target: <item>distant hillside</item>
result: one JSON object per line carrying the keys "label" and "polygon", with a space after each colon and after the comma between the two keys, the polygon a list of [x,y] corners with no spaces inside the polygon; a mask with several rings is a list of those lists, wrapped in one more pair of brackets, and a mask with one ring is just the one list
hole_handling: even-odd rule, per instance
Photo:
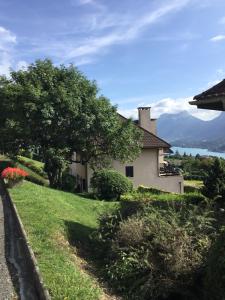
{"label": "distant hillside", "polygon": [[157,122],[157,128],[158,136],[166,140],[175,146],[192,147],[197,147],[206,148],[212,151],[225,151],[225,113],[221,113],[221,115],[214,119],[210,121],[204,121],[197,118],[191,115],[188,112],[184,111],[177,114],[165,114],[161,115]]}

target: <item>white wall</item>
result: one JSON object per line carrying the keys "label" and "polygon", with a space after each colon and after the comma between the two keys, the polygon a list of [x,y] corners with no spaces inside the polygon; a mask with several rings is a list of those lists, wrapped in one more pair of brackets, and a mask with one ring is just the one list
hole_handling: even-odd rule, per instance
{"label": "white wall", "polygon": [[[134,162],[123,164],[117,161],[113,161],[112,166],[113,168],[124,175],[125,175],[125,166],[134,166],[134,178],[129,178],[133,183],[134,187],[138,187],[140,185],[155,187],[167,191],[177,193],[183,193],[183,177],[178,175],[176,176],[159,176],[159,170],[158,166],[159,162],[159,156],[158,149],[143,149],[141,154]],[[92,170],[88,167],[87,173],[88,177],[88,188],[90,188],[90,179],[92,176]]]}

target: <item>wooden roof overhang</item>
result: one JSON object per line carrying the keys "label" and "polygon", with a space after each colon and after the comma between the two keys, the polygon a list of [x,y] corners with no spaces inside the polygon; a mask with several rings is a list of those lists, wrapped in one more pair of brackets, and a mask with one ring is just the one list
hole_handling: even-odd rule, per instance
{"label": "wooden roof overhang", "polygon": [[209,89],[194,97],[192,101],[188,102],[192,105],[196,105],[197,107],[198,108],[203,109],[216,110],[221,111],[225,111],[225,80],[222,80],[222,81],[215,85]]}
{"label": "wooden roof overhang", "polygon": [[206,98],[204,99],[195,100],[188,102],[192,105],[196,105],[198,109],[207,109],[212,110],[225,111],[225,96],[223,97]]}

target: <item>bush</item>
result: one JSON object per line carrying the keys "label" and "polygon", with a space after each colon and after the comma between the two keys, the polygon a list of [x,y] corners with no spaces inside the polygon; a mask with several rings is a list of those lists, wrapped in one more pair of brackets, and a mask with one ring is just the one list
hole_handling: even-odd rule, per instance
{"label": "bush", "polygon": [[185,186],[184,187],[184,193],[187,193],[200,192],[200,191],[199,187],[187,185]]}
{"label": "bush", "polygon": [[219,195],[223,194],[225,190],[225,163],[222,159],[216,158],[213,165],[211,167],[208,171],[208,173],[204,181],[203,180],[204,186],[202,192],[205,196],[210,198],[212,199]]}
{"label": "bush", "polygon": [[163,194],[168,194],[170,193],[165,191],[152,187],[146,187],[141,185],[141,187],[140,185],[137,189],[137,192],[141,193],[145,193],[160,194],[158,195]]}
{"label": "bush", "polygon": [[132,190],[133,187],[132,182],[123,175],[118,172],[114,170],[104,169],[103,169],[94,173],[92,178],[91,179],[91,186],[96,194],[99,198],[108,200],[113,199],[119,199],[121,195],[126,193]]}
{"label": "bush", "polygon": [[104,216],[100,220],[100,227],[96,235],[98,242],[97,252],[100,252],[101,258],[105,262],[104,271],[112,285],[129,299],[150,299],[154,300],[163,299],[203,299],[198,297],[200,287],[195,285],[204,268],[206,254],[210,246],[210,237],[214,234],[213,221],[210,210],[191,205],[180,201],[179,207],[174,206],[168,201],[167,206],[153,206],[157,202],[153,201],[145,205],[135,207],[133,203],[125,208]]}
{"label": "bush", "polygon": [[204,279],[204,285],[205,295],[204,299],[209,300],[225,300],[225,230],[223,230],[219,237],[216,240],[212,246],[209,252],[207,263],[206,271],[206,275]]}
{"label": "bush", "polygon": [[38,161],[35,161],[25,157],[19,156],[17,156],[16,160],[23,165],[27,167],[39,175],[43,177],[47,178],[47,175],[45,171],[44,170],[44,164]]}
{"label": "bush", "polygon": [[5,169],[9,167],[13,168],[14,166],[15,168],[15,163],[14,163],[8,159],[3,159],[5,160],[1,160],[0,163],[0,173]]}

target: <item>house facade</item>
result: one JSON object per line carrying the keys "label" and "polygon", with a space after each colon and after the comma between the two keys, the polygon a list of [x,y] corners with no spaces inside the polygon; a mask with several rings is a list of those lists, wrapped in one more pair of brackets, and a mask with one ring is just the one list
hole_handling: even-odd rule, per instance
{"label": "house facade", "polygon": [[[126,163],[124,164],[116,160],[112,161],[112,168],[126,176],[133,182],[134,187],[138,187],[140,184],[148,187],[153,187],[170,192],[179,193],[183,193],[183,177],[178,173],[164,161],[165,154],[170,152],[170,145],[156,135],[156,120],[150,118],[150,107],[139,107],[138,110],[139,119],[134,123],[143,131],[143,137],[141,153],[133,162]],[[82,164],[79,160],[79,154],[74,153],[73,161],[77,161],[71,164],[71,174],[75,176],[78,190],[83,191],[83,190],[90,191],[90,181],[93,174],[93,171],[88,164]],[[122,115],[120,118],[126,120]]]}

